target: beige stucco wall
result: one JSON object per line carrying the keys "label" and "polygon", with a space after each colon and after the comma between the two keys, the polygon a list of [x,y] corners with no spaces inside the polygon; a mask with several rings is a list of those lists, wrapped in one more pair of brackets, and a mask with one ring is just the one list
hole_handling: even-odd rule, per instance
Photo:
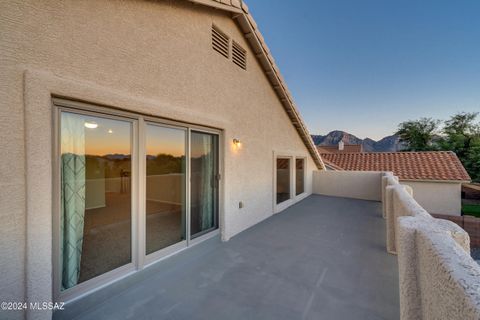
{"label": "beige stucco wall", "polygon": [[480,296],[478,291],[480,276],[480,268],[470,255],[470,239],[468,233],[456,224],[450,221],[434,218],[412,198],[412,188],[398,183],[393,175],[388,175],[383,178],[384,198],[387,222],[386,224],[387,252],[398,254],[399,285],[400,301],[400,319],[404,320],[415,319],[478,319],[480,314]]}
{"label": "beige stucco wall", "polygon": [[320,171],[315,171],[313,175],[313,193],[333,196],[344,197],[377,201],[382,201],[382,172],[352,171],[338,171],[322,170]]}
{"label": "beige stucco wall", "polygon": [[418,203],[426,210],[430,213],[435,214],[461,215],[461,183],[443,182],[417,182],[401,180],[400,183],[410,186],[413,190],[413,196]]}
{"label": "beige stucco wall", "polygon": [[[317,169],[242,35],[232,19],[221,11],[178,1],[0,1],[0,129],[2,157],[0,164],[0,235],[0,301],[24,301],[26,297],[42,301],[51,298],[51,194],[51,117],[50,94],[55,94],[173,119],[215,127],[223,130],[224,155],[222,235],[225,240],[273,214],[273,151],[307,156],[307,193],[311,192],[312,170]],[[210,33],[212,22],[248,50],[248,67],[246,72],[211,49]],[[232,138],[240,139],[243,145],[241,150],[234,150],[231,145]],[[7,317],[22,318],[22,313],[9,313]],[[28,313],[30,317],[46,317],[37,313]],[[244,209],[238,209],[238,201],[244,201]]]}
{"label": "beige stucco wall", "polygon": [[[455,223],[442,219],[436,219],[427,214],[415,215],[401,213],[396,225],[400,296],[400,319],[404,320],[413,319],[463,319],[478,319],[480,314],[480,295],[478,289],[480,282],[480,268],[478,264],[470,255],[470,243],[468,234]],[[407,205],[407,211],[417,211],[417,209]]]}

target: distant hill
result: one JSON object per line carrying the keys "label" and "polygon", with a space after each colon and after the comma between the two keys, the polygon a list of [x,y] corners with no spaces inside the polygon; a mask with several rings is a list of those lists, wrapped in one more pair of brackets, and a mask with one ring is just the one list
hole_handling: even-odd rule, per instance
{"label": "distant hill", "polygon": [[332,146],[337,145],[342,139],[345,144],[362,144],[364,152],[395,152],[401,150],[402,148],[401,144],[397,135],[393,135],[385,137],[378,141],[369,138],[361,139],[349,133],[342,131],[337,130],[329,132],[327,135],[312,135],[312,138],[315,144],[319,146]]}

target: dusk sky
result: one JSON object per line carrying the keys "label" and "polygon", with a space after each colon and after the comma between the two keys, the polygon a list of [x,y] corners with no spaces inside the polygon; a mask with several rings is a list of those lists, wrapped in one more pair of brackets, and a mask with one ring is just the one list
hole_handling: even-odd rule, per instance
{"label": "dusk sky", "polygon": [[251,0],[247,3],[267,43],[312,134],[324,134],[336,129],[347,131],[361,138],[369,137],[375,139],[392,134],[396,129],[399,122],[422,117],[445,119],[457,111],[480,111],[480,1],[476,0],[323,0],[283,0],[271,1]]}

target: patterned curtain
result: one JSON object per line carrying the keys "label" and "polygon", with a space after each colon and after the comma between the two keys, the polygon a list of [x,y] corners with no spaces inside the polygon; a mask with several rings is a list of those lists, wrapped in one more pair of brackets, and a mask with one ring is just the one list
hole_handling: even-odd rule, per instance
{"label": "patterned curtain", "polygon": [[203,148],[202,165],[201,175],[202,173],[201,198],[200,212],[201,222],[201,231],[209,229],[213,227],[213,201],[214,203],[213,195],[214,173],[213,171],[214,167],[214,163],[213,136],[206,134],[202,134],[202,146]]}
{"label": "patterned curtain", "polygon": [[62,285],[62,290],[70,288],[77,284],[80,274],[80,268],[83,240],[83,235],[85,208],[85,137],[84,118],[79,115],[65,112],[61,114],[61,219],[61,241]]}

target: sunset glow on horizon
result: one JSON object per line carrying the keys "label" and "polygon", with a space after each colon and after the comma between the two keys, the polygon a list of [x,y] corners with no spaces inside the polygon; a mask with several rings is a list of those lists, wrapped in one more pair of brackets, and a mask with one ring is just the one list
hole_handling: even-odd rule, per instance
{"label": "sunset glow on horizon", "polygon": [[[128,121],[64,112],[62,115],[62,142],[61,151],[63,154],[72,152],[92,156],[104,156],[112,154],[125,155],[132,155],[133,149],[132,142],[133,124]],[[186,141],[187,131],[183,129],[154,124],[147,124],[146,129],[146,139],[145,143],[146,155],[151,156],[156,156],[160,154],[165,154],[177,157],[186,156]],[[204,152],[203,148],[198,148],[203,144],[199,143],[192,151],[192,156],[197,157],[202,156]],[[78,139],[84,135],[84,142]],[[94,123],[96,126],[85,125]]]}

